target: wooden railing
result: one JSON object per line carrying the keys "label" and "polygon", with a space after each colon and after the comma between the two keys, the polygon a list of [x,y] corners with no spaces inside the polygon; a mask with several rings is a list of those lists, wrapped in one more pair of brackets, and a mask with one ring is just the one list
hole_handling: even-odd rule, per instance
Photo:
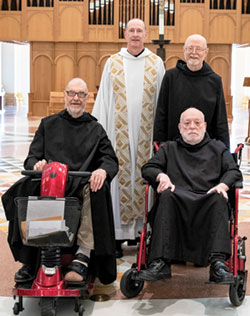
{"label": "wooden railing", "polygon": [[102,1],[89,0],[89,24],[92,25],[113,25],[114,23],[114,0],[100,0]]}
{"label": "wooden railing", "polygon": [[[174,22],[175,4],[175,0],[166,0],[168,1],[163,1],[164,3],[164,25],[172,25],[172,27],[175,23]],[[159,8],[160,4],[159,0],[150,0],[150,8],[149,12],[150,16],[150,25],[159,25]]]}
{"label": "wooden railing", "polygon": [[[124,38],[124,33],[127,22],[132,18],[139,18],[145,21],[145,16],[146,12],[144,8],[149,7],[147,20],[149,20],[149,25],[155,26],[159,25],[159,11],[160,3],[163,3],[164,11],[164,26],[175,26],[175,0],[87,0],[88,2],[88,25],[114,25],[114,18],[117,11],[118,17],[119,38]],[[209,8],[212,10],[237,10],[237,0],[206,0],[209,1]],[[0,11],[22,11],[22,0],[2,0]],[[54,0],[26,0],[26,7],[54,7]],[[250,0],[241,0],[242,2],[241,8],[242,14],[250,14]],[[180,3],[196,4],[201,3],[205,3],[205,0],[181,0]],[[65,3],[68,2],[72,3],[72,1],[77,2],[82,2],[85,0],[58,0]],[[118,9],[115,9],[115,1],[117,2]]]}
{"label": "wooden railing", "polygon": [[127,22],[132,18],[140,18],[145,21],[148,32],[147,42],[158,39],[159,33],[159,13],[160,7],[164,12],[164,20],[165,38],[176,43],[183,43],[187,35],[198,32],[208,37],[208,42],[215,43],[249,43],[250,0],[86,0],[82,1],[62,0],[0,0],[0,41],[7,41],[13,40],[18,41],[61,42],[124,43],[124,35]]}
{"label": "wooden railing", "polygon": [[[145,1],[149,1],[150,5],[150,25],[158,25],[159,9],[159,2],[162,0],[119,0],[119,15],[120,27],[124,27],[125,23],[132,18],[140,18],[144,20],[145,12]],[[114,0],[89,0],[89,24],[98,25],[114,25]],[[233,10],[237,9],[237,0],[210,0],[210,9],[229,10]],[[171,18],[171,14],[174,15],[175,0],[163,0],[164,4],[165,18],[165,25],[174,25]],[[22,0],[2,0],[1,10],[22,11]],[[27,0],[27,7],[54,7],[54,0]],[[250,0],[242,0],[242,14],[250,14]],[[205,0],[180,0],[180,3],[204,3]],[[71,2],[73,1],[78,2],[82,2],[85,0],[60,0],[58,1]]]}
{"label": "wooden railing", "polygon": [[[139,18],[144,20],[145,16],[145,1],[149,1],[150,13],[150,25],[158,25],[159,21],[159,3],[161,0],[119,0],[119,26],[122,30],[125,28],[126,22],[132,18]],[[115,12],[114,7],[114,0],[89,0],[89,25],[114,25],[114,16]],[[233,10],[237,9],[237,0],[210,0],[210,9],[229,10]],[[162,0],[164,2],[165,20],[165,25],[174,25],[175,0]],[[5,11],[9,10],[13,11],[22,10],[22,0],[2,0],[1,10]],[[27,7],[54,7],[54,0],[27,0]],[[242,14],[250,14],[250,0],[242,0]],[[204,3],[205,0],[180,0],[180,3]],[[85,0],[61,0],[59,1],[69,2],[73,1],[78,2],[82,2]]]}
{"label": "wooden railing", "polygon": [[210,0],[210,9],[214,9],[225,10],[223,9],[230,10],[235,10],[236,8],[236,2],[237,4],[236,0]]}
{"label": "wooden railing", "polygon": [[242,0],[242,14],[250,14],[250,0]]}
{"label": "wooden railing", "polygon": [[[20,12],[22,9],[22,1],[20,0],[13,0],[9,1],[7,0],[3,0],[2,4],[2,8],[1,8],[3,11],[8,10],[15,11],[19,10]],[[27,7],[53,7],[54,5],[54,0],[27,0]]]}

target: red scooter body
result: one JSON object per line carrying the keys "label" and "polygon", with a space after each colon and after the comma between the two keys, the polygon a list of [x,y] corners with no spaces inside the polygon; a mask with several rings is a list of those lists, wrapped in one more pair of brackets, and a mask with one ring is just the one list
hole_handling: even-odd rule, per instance
{"label": "red scooter body", "polygon": [[[65,282],[61,269],[61,265],[59,264],[51,268],[42,264],[38,271],[35,279],[29,288],[17,283],[13,289],[13,293],[14,299],[17,295],[19,298],[19,302],[14,303],[13,311],[16,316],[24,309],[22,300],[23,296],[36,297],[41,297],[40,305],[42,310],[47,307],[42,304],[48,304],[48,299],[55,310],[56,306],[56,297],[75,297],[77,310],[79,311],[79,315],[82,315],[84,310],[83,305],[79,303],[79,297],[84,298],[88,297],[88,284],[80,288],[69,288]],[[42,171],[41,184],[41,196],[48,197],[63,198],[65,194],[66,185],[68,173],[68,166],[58,162],[52,162],[45,165]],[[73,177],[75,175],[80,176],[89,176],[90,172],[70,172]],[[22,174],[27,175],[37,175],[39,172],[31,171],[23,171]],[[65,261],[61,256],[61,263]],[[67,260],[69,255],[66,255],[66,262]],[[51,245],[51,250],[54,246]],[[45,300],[41,298],[47,298]]]}
{"label": "red scooter body", "polygon": [[65,196],[66,180],[67,182],[68,167],[67,165],[57,162],[52,162],[45,165],[42,171],[41,190],[41,196],[51,196],[60,198]]}

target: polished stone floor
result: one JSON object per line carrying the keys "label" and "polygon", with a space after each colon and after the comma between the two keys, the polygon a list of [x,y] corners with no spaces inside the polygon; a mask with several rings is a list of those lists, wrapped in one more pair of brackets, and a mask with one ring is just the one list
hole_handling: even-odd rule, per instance
{"label": "polished stone floor", "polygon": [[[124,246],[125,257],[117,261],[118,276],[116,282],[109,286],[105,287],[97,283],[95,284],[94,293],[102,293],[111,294],[112,299],[105,302],[97,302],[90,300],[84,301],[85,311],[84,315],[104,315],[172,315],[179,316],[208,315],[215,316],[220,315],[231,316],[242,316],[248,315],[250,308],[250,296],[246,297],[243,303],[240,307],[236,308],[232,306],[227,296],[223,297],[192,298],[188,299],[169,299],[163,298],[159,299],[150,297],[130,300],[126,299],[120,295],[112,295],[112,293],[119,291],[119,283],[122,275],[126,270],[130,268],[135,259],[135,255],[136,251],[131,247]],[[40,117],[27,117],[22,108],[9,107],[4,113],[0,113],[0,196],[7,190],[10,185],[14,183],[19,179],[23,161],[26,156],[30,142],[40,121]],[[239,222],[250,222],[250,146],[246,145],[244,146],[241,168],[244,175],[244,187],[240,193],[240,203]],[[248,110],[245,103],[234,109],[232,122],[230,122],[231,150],[232,152],[238,143],[244,143],[248,130]],[[19,315],[40,315],[40,308],[37,299],[26,298],[25,303],[25,310]],[[0,316],[12,315],[13,299],[10,294],[0,298]],[[76,315],[73,309],[73,305],[67,299],[61,301],[57,311],[57,315],[65,316],[72,315]],[[0,231],[7,233],[7,223],[3,211],[2,206],[0,201]],[[193,296],[189,293],[188,298]]]}

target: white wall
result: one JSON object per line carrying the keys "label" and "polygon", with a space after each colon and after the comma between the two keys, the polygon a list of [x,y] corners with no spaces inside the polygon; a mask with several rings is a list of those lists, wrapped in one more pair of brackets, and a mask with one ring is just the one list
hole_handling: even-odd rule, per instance
{"label": "white wall", "polygon": [[233,108],[241,105],[243,100],[245,96],[250,96],[250,88],[247,88],[243,87],[244,76],[245,77],[250,77],[250,47],[238,47],[238,45],[233,45],[232,52],[232,79],[231,88],[233,99]]}
{"label": "white wall", "polygon": [[1,87],[2,84],[2,44],[0,41],[0,92],[1,90],[2,85]]}
{"label": "white wall", "polygon": [[14,88],[15,68],[15,60],[14,56],[15,52],[14,48],[14,44],[6,43],[2,43],[2,83],[6,92],[15,93]]}
{"label": "white wall", "polygon": [[0,96],[1,100],[0,109],[0,113],[2,112],[3,108],[3,99],[2,84],[2,44],[0,41]]}
{"label": "white wall", "polygon": [[0,77],[3,85],[6,92],[12,93],[16,93],[21,92],[23,96],[25,101],[25,105],[28,106],[28,94],[30,90],[30,45],[25,43],[26,44],[22,44],[8,43],[2,42],[0,47],[1,55],[2,55],[1,62],[1,66],[2,70],[0,73]]}
{"label": "white wall", "polygon": [[30,91],[30,45],[15,45],[15,73],[14,88],[15,93],[21,92],[25,100],[23,104],[28,105],[28,94]]}

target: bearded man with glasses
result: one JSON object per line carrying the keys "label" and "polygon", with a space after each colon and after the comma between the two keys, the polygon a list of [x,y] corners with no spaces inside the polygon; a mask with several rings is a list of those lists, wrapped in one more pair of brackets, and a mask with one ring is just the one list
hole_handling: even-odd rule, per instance
{"label": "bearded man with glasses", "polygon": [[[73,177],[68,180],[66,187],[66,196],[78,197],[83,203],[81,221],[77,238],[78,249],[65,277],[66,282],[78,283],[87,283],[88,265],[91,253],[94,264],[94,269],[101,282],[105,284],[112,283],[116,278],[115,237],[114,233],[112,203],[109,188],[111,181],[118,171],[118,161],[110,141],[104,129],[93,116],[84,111],[88,98],[88,89],[86,84],[81,78],[74,78],[67,85],[65,91],[65,110],[42,119],[30,146],[28,155],[24,162],[24,169],[41,171],[48,162],[55,161],[68,165],[70,171],[87,171],[91,172],[90,178]],[[33,279],[36,271],[36,259],[38,255],[37,248],[24,246],[20,236],[14,200],[15,197],[36,196],[40,195],[40,181],[32,182],[30,177],[24,177],[16,183],[2,196],[2,200],[7,220],[9,221],[8,241],[15,260],[24,264],[15,275],[15,282],[24,283]]]}
{"label": "bearded man with glasses", "polygon": [[142,175],[154,188],[158,193],[157,198],[147,217],[152,229],[152,234],[150,240],[147,269],[139,271],[139,279],[147,281],[153,281],[171,278],[171,262],[192,262],[197,265],[204,266],[210,264],[209,281],[211,282],[228,284],[234,282],[234,275],[229,273],[225,262],[231,255],[231,250],[228,220],[228,191],[237,181],[242,182],[242,175],[231,154],[222,142],[211,138],[206,132],[207,125],[203,113],[195,108],[189,108],[182,113],[179,119],[178,128],[181,134],[173,141],[169,141],[159,149],[155,155],[142,167]]}
{"label": "bearded man with glasses", "polygon": [[221,77],[213,71],[209,65],[205,61],[208,51],[206,39],[202,35],[195,34],[187,37],[184,47],[184,57],[185,61],[178,59],[176,67],[168,70],[166,72],[161,85],[154,124],[154,132],[153,139],[159,143],[165,142],[168,140],[172,140],[179,135],[178,126],[178,120],[182,112],[189,107],[194,107],[200,110],[204,113],[207,124],[207,131],[211,138],[220,140],[230,149],[229,135],[226,108],[222,83]]}

